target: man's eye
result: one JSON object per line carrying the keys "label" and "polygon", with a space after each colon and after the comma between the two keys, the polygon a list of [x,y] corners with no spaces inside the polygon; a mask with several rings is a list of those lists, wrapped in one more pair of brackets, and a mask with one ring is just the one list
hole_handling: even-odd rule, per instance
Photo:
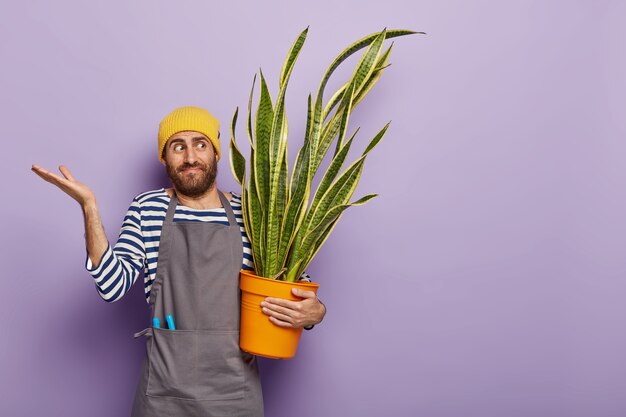
{"label": "man's eye", "polygon": [[202,142],[200,142],[199,144],[198,142],[198,147],[203,149],[206,148],[206,144]]}
{"label": "man's eye", "polygon": [[176,145],[175,147],[174,145],[174,150],[177,151],[181,151],[183,149],[182,145]]}

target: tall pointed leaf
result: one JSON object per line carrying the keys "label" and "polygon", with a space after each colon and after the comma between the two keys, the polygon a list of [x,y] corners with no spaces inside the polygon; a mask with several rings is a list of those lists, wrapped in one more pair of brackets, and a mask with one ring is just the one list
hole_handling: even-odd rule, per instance
{"label": "tall pointed leaf", "polygon": [[297,273],[293,275],[297,277],[301,276],[304,271],[318,252],[327,239],[336,224],[347,208],[354,206],[362,205],[366,203],[377,196],[377,194],[369,194],[354,202],[348,204],[337,206],[330,210],[316,229],[313,230],[305,239],[310,248],[309,254],[299,263]]}
{"label": "tall pointed leaf", "polygon": [[[289,197],[289,192],[287,183],[288,169],[287,150],[284,151],[280,170],[279,175],[279,181],[277,191],[277,198],[276,203],[277,207],[278,221],[279,225],[282,225],[283,219],[285,215],[285,210]],[[279,228],[279,235],[282,234],[282,228]]]}
{"label": "tall pointed leaf", "polygon": [[284,112],[284,95],[277,102],[274,124],[272,128],[271,149],[276,147],[275,151],[270,151],[270,185],[269,201],[267,205],[266,242],[266,269],[267,273],[273,275],[278,272],[278,252],[280,228],[280,220],[278,203],[280,182],[280,177],[282,161],[286,150],[286,137],[287,133],[286,118]]}
{"label": "tall pointed leaf", "polygon": [[320,200],[327,191],[341,169],[344,163],[356,134],[358,133],[358,129],[353,134],[349,140],[345,143],[337,154],[333,159],[316,190],[313,200],[310,207],[311,212],[315,211]]}
{"label": "tall pointed leaf", "polygon": [[325,107],[323,113],[323,120],[325,121],[330,113],[337,105],[337,104],[341,102],[344,96],[345,90],[352,84],[350,80],[347,82],[335,92]]}
{"label": "tall pointed leaf", "polygon": [[265,223],[263,210],[256,187],[256,182],[254,181],[255,173],[255,166],[256,152],[251,152],[251,171],[249,185],[249,192],[247,195],[247,204],[241,208],[246,207],[246,211],[249,215],[248,237],[251,242],[255,261],[255,270],[260,274],[264,269],[264,236],[263,232]]}
{"label": "tall pointed leaf", "polygon": [[329,208],[335,205],[343,204],[350,198],[356,187],[364,161],[367,155],[380,141],[387,130],[389,123],[380,130],[370,142],[360,158],[358,159],[349,167],[340,176],[319,198],[316,194],[314,203],[311,207],[304,224],[304,231],[300,231],[296,243],[299,253],[303,252],[300,248],[304,235],[317,226]]}
{"label": "tall pointed leaf", "polygon": [[384,70],[389,66],[388,62],[389,58],[392,48],[393,44],[381,55],[376,63],[374,70],[369,77],[362,86],[360,90],[356,93],[353,105],[354,108],[362,100],[373,87],[377,82],[381,76]]}
{"label": "tall pointed leaf", "polygon": [[391,122],[389,122],[385,124],[385,125],[374,137],[370,142],[364,151],[362,155],[364,156],[368,154],[380,141],[384,136],[389,127]]}
{"label": "tall pointed leaf", "polygon": [[323,218],[331,207],[331,203],[339,196],[342,199],[349,199],[356,186],[356,182],[361,171],[365,157],[362,156],[349,167],[339,177],[329,188],[320,200],[316,208],[308,211],[306,218],[299,229],[294,242],[294,253],[288,267],[289,271],[293,268],[295,264],[304,254],[308,250],[307,246],[303,244],[304,238],[308,232],[314,229]]}
{"label": "tall pointed leaf", "polygon": [[355,92],[359,91],[364,83],[369,77],[374,70],[380,52],[387,32],[384,30],[377,36],[368,48],[357,65],[353,77],[353,82],[355,86]]}
{"label": "tall pointed leaf", "polygon": [[341,119],[338,133],[339,135],[336,142],[336,149],[333,155],[337,155],[337,154],[343,145],[343,141],[346,135],[349,117],[352,110],[352,106],[356,84],[351,84],[350,88],[346,90],[343,101],[342,106],[344,110]]}
{"label": "tall pointed leaf", "polygon": [[265,267],[268,274],[275,275],[279,269],[279,259],[278,255],[280,242],[279,238],[283,217],[284,204],[279,202],[280,190],[287,185],[286,175],[283,183],[281,179],[281,167],[287,148],[288,125],[285,110],[285,96],[290,76],[306,36],[307,29],[300,35],[289,52],[280,77],[280,89],[275,110],[270,138],[270,188],[269,201],[267,205],[266,254]]}
{"label": "tall pointed leaf", "polygon": [[292,46],[287,55],[287,59],[285,61],[281,70],[279,81],[279,86],[282,86],[286,81],[290,74],[292,70],[298,55],[305,41],[309,29],[308,27],[301,32],[297,39]]}
{"label": "tall pointed leaf", "polygon": [[250,145],[252,148],[254,145],[254,141],[252,125],[252,106],[254,90],[256,79],[256,73],[255,73],[249,97],[248,106],[247,132]]}
{"label": "tall pointed leaf", "polygon": [[261,92],[256,115],[256,128],[255,135],[256,139],[255,172],[254,181],[255,179],[255,186],[258,190],[259,199],[261,206],[266,206],[269,201],[270,151],[270,138],[274,114],[273,107],[267,84],[261,70],[260,74],[261,80]]}
{"label": "tall pointed leaf", "polygon": [[235,139],[235,130],[238,112],[238,108],[237,108],[232,120],[231,129],[230,154],[230,163],[233,174],[240,185],[242,184],[245,176],[245,159],[238,148]]}
{"label": "tall pointed leaf", "polygon": [[[340,64],[356,52],[361,49],[371,44],[380,33],[381,32],[376,32],[365,37],[355,42],[342,51],[331,64],[327,70],[322,80],[318,89],[318,97],[322,96],[327,83],[334,71],[338,68]],[[424,32],[418,32],[407,30],[388,30],[386,33],[385,39],[390,39],[395,37],[413,34],[424,34]]]}
{"label": "tall pointed leaf", "polygon": [[300,180],[295,183],[295,189],[292,193],[286,208],[286,213],[282,224],[279,247],[278,256],[279,263],[281,267],[285,266],[286,259],[288,255],[288,250],[292,243],[295,237],[295,233],[298,229],[304,217],[310,192],[310,181],[308,177],[308,165],[310,153],[310,147],[303,147],[301,151],[302,158],[300,162],[302,169]]}
{"label": "tall pointed leaf", "polygon": [[[386,35],[386,31],[381,31],[374,39],[358,63],[356,68],[350,81],[350,86],[344,92],[344,98],[342,101],[342,118],[338,121],[334,117],[332,122],[341,124],[343,119],[349,116],[354,91],[359,91],[364,83],[374,70],[376,59],[381,49]],[[316,170],[323,159],[335,135],[335,131],[333,129],[330,134],[323,135],[317,151],[315,168]],[[342,129],[334,125],[338,133]],[[336,151],[340,148],[338,144]],[[350,100],[345,99],[346,95]]]}
{"label": "tall pointed leaf", "polygon": [[[328,148],[328,145],[320,146],[325,149],[323,154],[319,154],[320,143],[321,123],[325,118],[322,110],[323,94],[327,83],[334,71],[338,68],[340,64],[356,52],[361,49],[368,46],[377,39],[382,32],[378,32],[367,36],[355,42],[342,51],[335,59],[328,68],[319,86],[316,98],[315,107],[316,111],[315,113],[312,138],[313,144],[312,170],[315,172],[318,166],[317,161],[321,161],[325,152]],[[424,32],[418,32],[407,30],[390,30],[385,32],[385,39],[414,34],[424,34]],[[335,135],[329,137],[331,142]]]}

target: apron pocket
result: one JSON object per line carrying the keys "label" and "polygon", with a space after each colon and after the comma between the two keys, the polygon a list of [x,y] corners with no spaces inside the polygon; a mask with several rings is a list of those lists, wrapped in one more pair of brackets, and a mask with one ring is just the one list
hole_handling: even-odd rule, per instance
{"label": "apron pocket", "polygon": [[168,397],[196,400],[227,400],[243,398],[245,381],[243,360],[239,346],[239,331],[179,330],[153,328],[153,337],[148,338],[149,348],[149,370],[148,385],[146,394],[151,396]]}

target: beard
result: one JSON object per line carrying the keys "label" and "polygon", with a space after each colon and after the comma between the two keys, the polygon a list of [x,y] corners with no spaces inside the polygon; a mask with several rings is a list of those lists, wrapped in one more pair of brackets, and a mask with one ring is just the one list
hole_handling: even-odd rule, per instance
{"label": "beard", "polygon": [[[166,162],[166,167],[168,175],[177,191],[188,197],[198,197],[204,194],[214,186],[217,173],[217,161],[208,165],[196,160],[193,164],[184,163],[175,168]],[[200,168],[202,172],[185,173],[184,170],[190,168]]]}

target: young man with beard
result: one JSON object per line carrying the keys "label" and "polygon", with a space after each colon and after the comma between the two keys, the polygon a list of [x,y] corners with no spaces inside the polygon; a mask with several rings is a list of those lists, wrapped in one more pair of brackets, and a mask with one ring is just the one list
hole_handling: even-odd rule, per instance
{"label": "young man with beard", "polygon": [[[240,195],[219,192],[216,182],[217,163],[221,156],[218,121],[206,110],[195,107],[183,107],[173,111],[160,123],[158,138],[159,158],[165,167],[174,187],[145,192],[134,198],[126,216],[116,246],[111,248],[102,227],[94,193],[85,185],[77,181],[66,167],[60,166],[62,177],[33,164],[33,171],[68,194],[80,204],[84,214],[87,255],[86,268],[94,277],[98,293],[108,302],[120,300],[143,271],[146,299],[152,309],[153,325],[138,333],[147,337],[147,355],[135,397],[132,415],[136,417],[181,416],[263,416],[263,404],[256,358],[240,350],[238,345],[239,323],[239,297],[238,278],[240,269],[254,270],[251,248],[243,226]],[[293,290],[301,302],[269,298],[262,303],[263,311],[275,325],[291,328],[309,328],[323,320],[325,308],[312,291]]]}

